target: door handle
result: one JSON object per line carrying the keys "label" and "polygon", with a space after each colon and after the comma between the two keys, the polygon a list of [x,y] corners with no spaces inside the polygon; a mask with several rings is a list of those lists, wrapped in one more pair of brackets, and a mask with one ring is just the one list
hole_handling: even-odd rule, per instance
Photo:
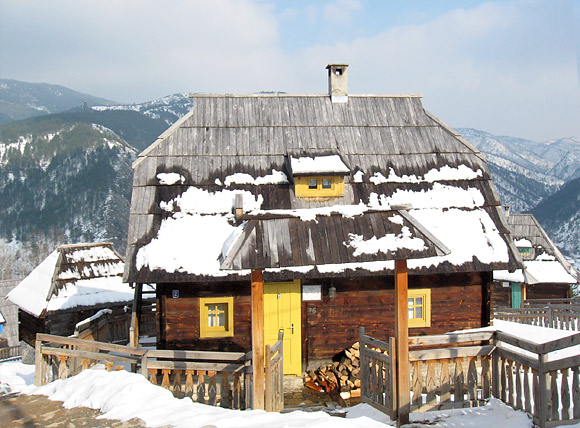
{"label": "door handle", "polygon": [[292,323],[291,327],[288,329],[291,329],[291,333],[294,334],[294,324]]}

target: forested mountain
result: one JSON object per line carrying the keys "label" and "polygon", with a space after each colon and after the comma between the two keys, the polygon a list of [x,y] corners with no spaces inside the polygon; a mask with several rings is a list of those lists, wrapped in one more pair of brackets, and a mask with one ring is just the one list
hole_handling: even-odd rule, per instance
{"label": "forested mountain", "polygon": [[61,112],[76,107],[82,106],[86,103],[89,106],[114,104],[114,102],[101,98],[78,92],[62,86],[43,83],[31,83],[8,79],[0,79],[0,124],[7,123],[13,120],[23,119],[45,114]]}

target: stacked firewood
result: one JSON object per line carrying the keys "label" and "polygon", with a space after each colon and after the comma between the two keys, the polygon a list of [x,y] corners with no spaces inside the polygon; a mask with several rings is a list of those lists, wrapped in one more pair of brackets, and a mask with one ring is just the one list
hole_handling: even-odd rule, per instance
{"label": "stacked firewood", "polygon": [[340,352],[333,358],[333,362],[321,366],[314,370],[309,370],[304,377],[305,386],[316,391],[329,393],[338,391],[344,400],[353,397],[360,397],[360,387],[361,383],[360,376],[360,352],[359,343],[357,342],[350,347]]}

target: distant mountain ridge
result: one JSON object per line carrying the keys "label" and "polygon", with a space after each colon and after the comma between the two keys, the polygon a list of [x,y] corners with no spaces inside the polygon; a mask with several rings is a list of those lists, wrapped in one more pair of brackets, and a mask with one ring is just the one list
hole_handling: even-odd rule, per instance
{"label": "distant mountain ridge", "polygon": [[25,82],[9,79],[0,79],[0,124],[7,123],[14,120],[18,120],[51,113],[58,113],[76,107],[83,106],[86,102],[88,106],[99,105],[108,105],[115,104],[115,102],[102,98],[78,92],[62,86],[43,83],[33,83]]}

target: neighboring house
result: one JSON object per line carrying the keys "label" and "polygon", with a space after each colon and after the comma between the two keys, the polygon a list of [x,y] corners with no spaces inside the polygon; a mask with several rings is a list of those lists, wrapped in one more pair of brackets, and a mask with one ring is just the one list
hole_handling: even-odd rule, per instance
{"label": "neighboring house", "polygon": [[358,340],[358,326],[365,326],[369,334],[385,340],[394,332],[394,259],[408,259],[410,335],[433,334],[488,325],[490,317],[490,290],[493,270],[522,268],[505,222],[500,202],[483,155],[442,122],[423,109],[420,95],[384,96],[347,94],[347,65],[330,65],[328,95],[194,95],[192,111],[164,132],[134,163],[134,180],[124,281],[137,284],[157,283],[157,348],[246,351],[252,348],[251,272],[261,272],[264,282],[264,319],[266,342],[273,343],[279,330],[285,331],[285,373],[300,374],[305,367],[330,357]]}
{"label": "neighboring house", "polygon": [[6,296],[21,280],[0,280],[0,314],[4,321],[1,325],[2,325],[0,332],[0,339],[6,339],[6,345],[11,347],[19,345],[18,324],[18,307],[6,298]]}
{"label": "neighboring house", "polygon": [[20,339],[34,346],[36,333],[46,333],[67,336],[73,335],[77,323],[90,317],[101,309],[106,308],[122,310],[130,308],[135,293],[130,286],[122,282],[124,263],[121,257],[110,243],[61,245],[54,251],[8,294],[7,298],[19,307],[19,329]]}
{"label": "neighboring house", "polygon": [[493,299],[494,308],[521,308],[527,299],[559,299],[571,297],[572,287],[577,284],[580,276],[576,268],[570,264],[550,239],[545,231],[532,214],[508,214],[506,218],[514,240],[524,264],[524,269],[513,272],[501,271],[494,272],[495,281]]}

